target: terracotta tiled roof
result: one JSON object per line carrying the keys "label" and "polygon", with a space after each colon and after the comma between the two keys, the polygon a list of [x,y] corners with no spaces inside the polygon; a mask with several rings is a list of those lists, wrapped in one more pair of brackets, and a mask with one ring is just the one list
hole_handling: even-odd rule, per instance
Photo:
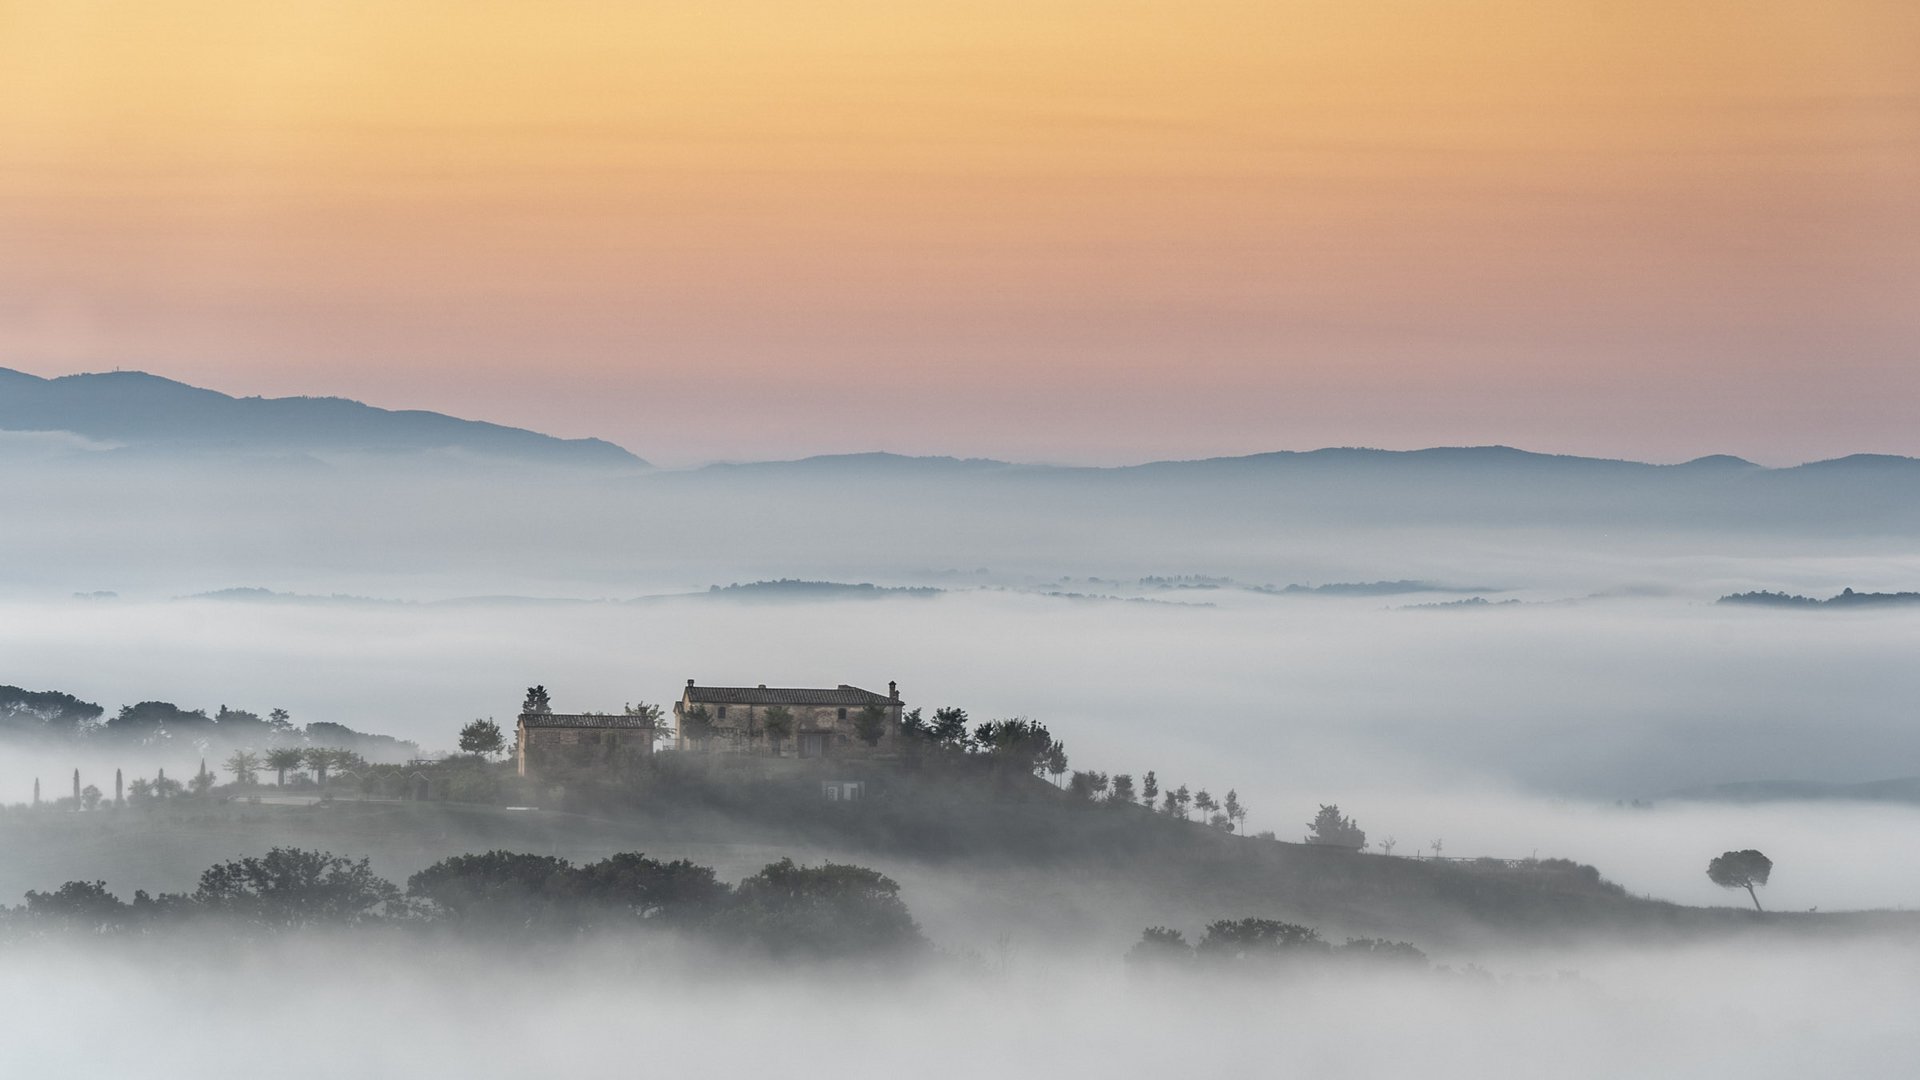
{"label": "terracotta tiled roof", "polygon": [[862,707],[869,705],[887,706],[895,703],[885,695],[844,684],[834,689],[796,688],[688,686],[682,699],[697,704],[768,706],[778,705],[795,706]]}
{"label": "terracotta tiled roof", "polygon": [[650,728],[654,726],[651,720],[644,717],[620,715],[580,714],[521,714],[520,721],[526,727],[574,728],[612,728],[629,729]]}

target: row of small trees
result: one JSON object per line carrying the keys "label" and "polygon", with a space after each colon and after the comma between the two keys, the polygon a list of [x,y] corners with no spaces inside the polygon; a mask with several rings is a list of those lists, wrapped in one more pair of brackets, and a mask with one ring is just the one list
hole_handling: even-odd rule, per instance
{"label": "row of small trees", "polygon": [[288,709],[272,708],[266,715],[222,705],[212,714],[201,708],[187,709],[170,702],[152,700],[123,705],[110,717],[101,706],[60,691],[28,691],[16,686],[0,686],[0,737],[15,736],[37,739],[152,746],[192,744],[201,747],[240,747],[254,750],[315,745],[349,745],[371,753],[417,753],[417,745],[395,738],[356,731],[336,723],[320,721],[296,726]]}
{"label": "row of small trees", "polygon": [[[260,753],[238,749],[222,765],[237,787],[253,786],[263,771],[274,771],[278,785],[286,785],[288,774],[311,770],[318,785],[325,786],[330,772],[366,767],[366,758],[348,749],[319,747],[283,747]],[[163,767],[153,779],[139,778],[124,782],[122,770],[116,770],[112,805],[139,804],[186,795],[202,796],[210,794],[218,783],[218,774],[209,770],[203,759],[197,772],[184,782],[168,777]],[[91,812],[106,804],[106,794],[94,784],[80,784],[80,770],[74,769],[72,797],[54,805]],[[33,806],[42,805],[40,782],[35,780]]]}
{"label": "row of small trees", "polygon": [[0,925],[20,936],[58,932],[92,935],[158,932],[171,927],[220,919],[237,929],[272,932],[319,926],[356,927],[378,924],[443,928],[476,934],[487,940],[659,927],[737,945],[757,946],[775,957],[839,957],[913,954],[925,948],[925,940],[892,879],[865,867],[830,863],[810,868],[782,858],[730,887],[710,868],[685,860],[664,861],[629,852],[580,866],[553,856],[498,851],[449,857],[409,877],[405,890],[371,872],[369,861],[292,848],[275,848],[264,855],[209,866],[192,893],[150,895],[140,890],[129,903],[109,892],[103,881],[71,881],[51,892],[27,892],[24,907],[0,910]]}
{"label": "row of small trees", "polygon": [[[1118,805],[1135,805],[1169,816],[1191,821],[1196,811],[1200,822],[1227,832],[1244,831],[1248,809],[1233,788],[1219,800],[1204,788],[1194,793],[1185,785],[1163,791],[1156,772],[1149,770],[1142,776],[1137,790],[1134,776],[1123,773],[1110,776],[1104,772],[1075,770],[1069,774],[1063,788],[1076,798]],[[1066,771],[1062,761],[1058,770],[1050,761],[1048,771],[1057,775]]]}
{"label": "row of small trees", "polygon": [[256,784],[259,772],[270,771],[275,774],[277,785],[285,786],[289,772],[312,771],[318,784],[326,785],[329,772],[363,767],[368,763],[362,755],[348,749],[323,747],[281,747],[258,753],[246,750],[236,750],[223,764],[224,770],[231,774],[236,785],[249,786]]}

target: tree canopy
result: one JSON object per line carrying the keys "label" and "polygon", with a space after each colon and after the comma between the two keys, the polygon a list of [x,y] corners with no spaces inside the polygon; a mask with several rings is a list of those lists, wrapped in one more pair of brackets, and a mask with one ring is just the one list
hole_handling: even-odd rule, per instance
{"label": "tree canopy", "polygon": [[876,746],[885,735],[888,718],[885,707],[877,705],[868,705],[861,708],[853,717],[854,736],[869,746]]}
{"label": "tree canopy", "polygon": [[458,746],[464,752],[489,757],[502,751],[505,747],[505,740],[501,729],[497,723],[490,719],[475,719],[461,728],[458,739]]}
{"label": "tree canopy", "polygon": [[1366,834],[1351,817],[1343,817],[1337,804],[1321,804],[1314,820],[1308,823],[1307,843],[1326,845],[1362,850],[1367,846]]}
{"label": "tree canopy", "polygon": [[70,694],[54,691],[30,691],[14,686],[0,686],[0,730],[59,737],[70,737],[81,734],[97,724],[104,711],[100,705],[83,701]]}
{"label": "tree canopy", "polygon": [[818,867],[801,866],[789,858],[771,864],[739,883],[728,921],[729,928],[775,955],[867,955],[917,950],[924,945],[924,937],[901,898],[898,883],[872,869],[830,862]]}
{"label": "tree canopy", "polygon": [[366,858],[356,861],[322,852],[276,847],[263,856],[243,858],[209,867],[202,875],[193,899],[198,903],[250,922],[272,927],[289,927],[323,923],[354,924],[401,912],[404,900],[396,886],[374,875]]}
{"label": "tree canopy", "polygon": [[1203,957],[1241,962],[1277,959],[1287,954],[1325,952],[1329,947],[1312,928],[1265,918],[1244,918],[1237,920],[1220,920],[1208,925],[1204,935],[1196,948],[1196,953]]}
{"label": "tree canopy", "polygon": [[1726,888],[1745,888],[1757,911],[1762,910],[1754,888],[1767,885],[1773,864],[1769,858],[1757,850],[1748,849],[1736,851],[1728,851],[1712,859],[1707,868],[1707,875],[1714,883]]}

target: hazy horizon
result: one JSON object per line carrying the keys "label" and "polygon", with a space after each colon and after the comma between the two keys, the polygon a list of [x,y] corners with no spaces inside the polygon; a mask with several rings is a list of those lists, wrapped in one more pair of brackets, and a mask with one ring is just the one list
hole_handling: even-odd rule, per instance
{"label": "hazy horizon", "polygon": [[1586,454],[1680,460],[1720,451],[1771,462],[1916,449],[1920,191],[1920,15],[1884,0],[1576,4],[1286,3],[832,3],[809,11],[589,4],[557,13],[433,3],[248,11],[187,0],[171,4],[5,5],[0,16],[0,361],[54,374],[119,365],[149,367],[241,394],[335,393],[621,443],[668,464],[871,449],[1084,462],[1198,456],[1357,442],[1397,447],[1508,442]]}
{"label": "hazy horizon", "polygon": [[[1711,458],[1731,457],[1767,468],[1785,468],[1858,456],[1920,456],[1920,444],[1910,455],[1868,450],[1843,450],[1822,458],[1765,460],[1723,450],[1712,450],[1686,457],[1652,458],[1624,453],[1578,453],[1549,445],[1525,446],[1499,441],[1469,444],[1401,444],[1339,442],[1315,445],[1271,445],[1225,453],[1169,458],[1135,457],[1019,459],[993,453],[990,448],[963,452],[907,452],[880,445],[809,452],[797,449],[788,456],[687,459],[662,458],[652,447],[625,445],[599,434],[588,432],[560,437],[579,439],[603,439],[635,455],[654,467],[681,472],[716,465],[789,463],[823,457],[861,457],[890,456],[1000,462],[1025,465],[1098,468],[1125,468],[1138,465],[1347,450],[1377,450],[1398,453],[1413,453],[1426,450],[1509,449],[1542,456],[1579,457],[1658,465],[1680,465]],[[162,371],[116,367],[108,369],[82,369],[50,375],[27,371],[21,373],[45,379],[106,374],[140,374],[207,390],[240,400],[259,400],[261,395],[243,396],[216,386],[198,386]],[[353,398],[338,392],[315,390],[265,398],[271,400],[339,399],[393,412],[416,411],[448,416],[443,410],[424,405],[401,407]],[[547,435],[553,434],[518,423],[491,417],[459,416],[453,419],[494,424]],[[52,449],[84,450],[88,446],[48,446]],[[16,441],[29,432],[9,432]],[[44,434],[58,434],[59,428],[46,428]],[[94,449],[122,444],[104,443]]]}

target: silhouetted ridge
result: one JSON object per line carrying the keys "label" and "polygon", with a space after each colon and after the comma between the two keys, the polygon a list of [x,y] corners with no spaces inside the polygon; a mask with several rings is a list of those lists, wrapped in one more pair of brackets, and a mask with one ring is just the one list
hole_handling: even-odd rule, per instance
{"label": "silhouetted ridge", "polygon": [[0,368],[0,429],[26,431],[64,431],[137,449],[173,449],[267,453],[408,453],[450,451],[552,464],[619,466],[645,466],[645,462],[619,447],[599,439],[562,439],[531,431],[419,410],[387,410],[339,397],[238,398],[139,371],[74,375],[48,379]]}
{"label": "silhouetted ridge", "polygon": [[1862,593],[1846,588],[1839,594],[1824,600],[1802,595],[1779,592],[1759,591],[1731,594],[1721,597],[1717,603],[1800,608],[1821,607],[1864,607],[1920,605],[1920,592]]}

